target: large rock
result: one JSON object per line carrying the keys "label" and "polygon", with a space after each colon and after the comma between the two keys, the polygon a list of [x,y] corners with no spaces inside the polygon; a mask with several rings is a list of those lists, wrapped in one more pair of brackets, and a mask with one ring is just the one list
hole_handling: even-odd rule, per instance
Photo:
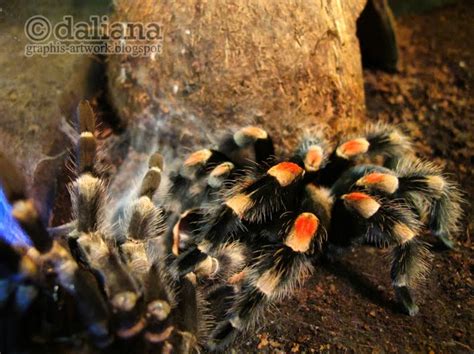
{"label": "large rock", "polygon": [[158,133],[169,144],[190,146],[208,135],[213,135],[220,130],[252,122],[261,124],[271,131],[278,142],[288,142],[298,128],[310,126],[322,121],[333,126],[337,123],[358,124],[364,117],[364,97],[359,46],[356,36],[356,20],[365,5],[365,0],[336,1],[260,1],[250,2],[241,0],[226,2],[214,0],[142,1],[116,0],[115,19],[122,21],[161,22],[164,32],[163,54],[154,58],[115,56],[109,58],[107,70],[111,103],[123,121],[134,126],[136,122],[153,121],[158,122]]}

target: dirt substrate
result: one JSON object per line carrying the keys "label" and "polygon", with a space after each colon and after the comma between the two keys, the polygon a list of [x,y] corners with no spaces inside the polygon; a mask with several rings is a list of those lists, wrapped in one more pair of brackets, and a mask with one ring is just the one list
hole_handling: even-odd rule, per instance
{"label": "dirt substrate", "polygon": [[[461,185],[466,194],[466,230],[458,237],[455,251],[438,251],[434,246],[435,258],[429,279],[419,292],[420,313],[414,318],[401,314],[391,289],[387,252],[370,249],[359,249],[343,257],[338,263],[318,265],[318,271],[293,298],[275,307],[270,312],[265,325],[243,338],[240,345],[234,348],[238,352],[327,352],[424,352],[429,353],[474,352],[473,321],[473,246],[471,240],[472,226],[472,197],[474,190],[474,178],[472,168],[474,157],[474,107],[473,102],[474,28],[471,21],[474,16],[474,3],[466,2],[421,15],[398,18],[398,35],[403,62],[397,74],[366,71],[366,99],[370,118],[375,121],[381,119],[397,124],[413,137],[420,156],[434,160],[445,167]],[[428,234],[426,240],[435,242]]]}

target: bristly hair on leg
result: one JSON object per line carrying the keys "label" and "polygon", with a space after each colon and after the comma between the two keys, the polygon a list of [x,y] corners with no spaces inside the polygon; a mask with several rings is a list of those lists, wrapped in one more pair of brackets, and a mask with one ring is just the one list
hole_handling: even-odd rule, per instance
{"label": "bristly hair on leg", "polygon": [[384,123],[369,124],[365,131],[365,135],[370,145],[369,149],[370,155],[381,155],[389,159],[393,159],[396,163],[400,157],[404,157],[408,154],[413,154],[412,145],[410,139],[397,128],[395,126]]}
{"label": "bristly hair on leg", "polygon": [[[400,161],[395,170],[400,176],[400,180],[409,180],[408,184],[415,185],[414,187],[422,191],[422,197],[426,204],[423,209],[428,209],[429,226],[433,234],[441,240],[446,247],[452,248],[455,236],[461,231],[462,209],[462,205],[464,201],[458,185],[442,172],[441,168],[432,163],[420,160],[406,160],[404,159]],[[409,201],[413,198],[413,193],[409,190],[406,197]]]}
{"label": "bristly hair on leg", "polygon": [[161,180],[161,169],[163,166],[162,156],[156,153],[149,158],[149,169],[143,178],[137,200],[132,204],[128,210],[126,220],[126,230],[122,230],[126,237],[125,241],[120,245],[121,254],[127,264],[134,274],[140,281],[143,284],[146,275],[152,265],[147,251],[150,242],[156,242],[164,234],[165,230],[163,210],[155,206],[151,199],[158,188]]}
{"label": "bristly hair on leg", "polygon": [[[25,268],[25,262],[22,261],[22,272],[29,271],[33,282],[29,285],[40,285],[44,280],[42,275],[38,277],[31,272],[35,269],[51,269],[56,277],[57,284],[63,287],[67,293],[72,296],[80,309],[84,311],[79,313],[79,317],[82,319],[93,339],[100,346],[107,345],[110,341],[108,326],[108,310],[96,283],[84,270],[80,268],[67,249],[58,242],[48,237],[46,230],[42,223],[32,201],[20,201],[15,202],[13,214],[25,228],[33,242],[34,247],[28,247],[25,260],[32,260],[32,264]],[[28,288],[19,289],[16,300],[20,299],[24,307],[29,300],[37,291],[31,292]],[[22,293],[22,289],[27,291]]]}
{"label": "bristly hair on leg", "polygon": [[402,193],[406,191],[417,191],[424,192],[427,199],[436,199],[440,197],[445,187],[446,179],[440,167],[431,162],[418,159],[404,158],[399,160],[397,165],[395,166],[394,170],[401,182],[401,187],[406,185],[405,190],[400,190],[399,193]]}
{"label": "bristly hair on leg", "polygon": [[430,228],[435,236],[439,238],[448,248],[453,248],[453,243],[454,237],[460,233],[462,226],[462,221],[463,213],[461,205],[464,204],[464,199],[457,184],[449,180],[446,180],[446,184],[440,199],[436,201],[431,211],[430,218]]}
{"label": "bristly hair on leg", "polygon": [[294,291],[297,286],[308,277],[312,270],[311,264],[305,256],[291,251],[289,247],[275,247],[266,249],[264,253],[246,273],[241,289],[234,297],[233,304],[224,320],[219,322],[212,333],[208,345],[211,350],[222,350],[232,342],[239,333],[247,331],[255,325],[263,314],[265,307],[272,302],[280,301]]}
{"label": "bristly hair on leg", "polygon": [[69,186],[69,190],[72,204],[73,216],[77,221],[77,228],[78,232],[94,232],[100,229],[104,225],[105,219],[105,213],[104,209],[107,204],[106,187],[105,183],[99,178],[87,173],[80,176]]}
{"label": "bristly hair on leg", "polygon": [[428,273],[432,257],[425,243],[415,238],[414,238],[395,247],[392,253],[392,260],[391,275],[393,287],[398,300],[405,310],[411,317],[418,313],[419,309],[414,299],[413,289],[423,281]]}
{"label": "bristly hair on leg", "polygon": [[406,242],[405,242],[398,246],[393,248],[391,256],[392,260],[392,278],[395,286],[400,286],[417,287],[425,280],[429,272],[432,259],[432,255],[428,248],[428,244],[417,238],[414,238]]}
{"label": "bristly hair on leg", "polygon": [[173,314],[174,322],[177,327],[177,343],[174,344],[178,352],[189,352],[193,349],[197,349],[205,343],[207,339],[211,324],[211,317],[208,308],[208,304],[204,296],[198,286],[196,278],[194,274],[190,273],[176,282],[177,295],[177,304]]}
{"label": "bristly hair on leg", "polygon": [[[316,126],[305,134],[292,155],[276,157],[270,134],[255,126],[246,126],[227,136],[222,143],[191,153],[169,178],[163,171],[163,157],[157,153],[150,156],[147,167],[145,157],[157,145],[154,128],[145,134],[153,143],[141,138],[140,153],[125,158],[113,183],[116,189],[111,192],[105,178],[97,169],[100,145],[95,138],[95,115],[88,102],[80,102],[78,109],[78,132],[77,177],[70,187],[75,219],[62,229],[68,242],[69,250],[49,236],[29,211],[33,203],[15,204],[16,217],[29,232],[36,248],[4,250],[0,241],[0,303],[10,294],[18,309],[25,310],[44,282],[43,269],[52,269],[51,278],[59,293],[64,289],[78,307],[73,319],[80,318],[95,342],[102,346],[110,344],[111,337],[118,338],[117,345],[134,346],[134,351],[161,352],[194,352],[204,348],[222,350],[233,342],[237,335],[252,328],[268,307],[290,295],[299,287],[314,269],[314,260],[331,247],[348,247],[367,243],[380,247],[393,246],[391,274],[395,294],[408,313],[413,316],[419,310],[410,291],[426,276],[431,256],[427,247],[419,238],[422,225],[419,219],[428,214],[433,233],[449,236],[457,231],[461,214],[459,193],[456,186],[433,164],[405,160],[411,150],[409,141],[397,128],[382,124],[374,125],[349,139],[327,139],[326,129]],[[143,180],[134,188],[127,188],[135,178]],[[282,143],[288,149],[288,143],[298,139],[296,135]],[[167,163],[177,166],[174,155]]]}

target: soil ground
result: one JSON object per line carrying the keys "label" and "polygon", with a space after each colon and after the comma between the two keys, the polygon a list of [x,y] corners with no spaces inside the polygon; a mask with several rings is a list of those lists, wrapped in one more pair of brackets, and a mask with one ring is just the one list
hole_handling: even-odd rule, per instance
{"label": "soil ground", "polygon": [[[342,258],[335,264],[322,264],[317,266],[317,272],[293,298],[273,308],[265,324],[243,339],[235,351],[240,352],[409,352],[444,353],[474,352],[473,319],[473,287],[472,200],[474,185],[472,166],[474,159],[474,107],[473,103],[474,29],[471,22],[474,15],[474,3],[467,1],[424,14],[399,18],[397,27],[402,61],[399,72],[395,74],[366,71],[366,100],[370,120],[377,121],[381,119],[397,124],[413,138],[420,157],[433,159],[451,173],[466,193],[466,230],[459,237],[454,251],[438,251],[434,245],[435,258],[429,279],[418,293],[420,312],[415,318],[402,314],[394,298],[390,283],[388,261],[385,256],[386,252],[369,248],[360,248]],[[427,241],[435,242],[427,235]]]}

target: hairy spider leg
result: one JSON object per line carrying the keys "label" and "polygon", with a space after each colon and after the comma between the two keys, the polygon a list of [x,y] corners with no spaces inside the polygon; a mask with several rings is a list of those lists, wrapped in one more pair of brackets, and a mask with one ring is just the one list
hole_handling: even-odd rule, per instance
{"label": "hairy spider leg", "polygon": [[322,243],[326,236],[326,231],[319,218],[311,212],[303,212],[294,217],[283,231],[282,242],[264,246],[255,253],[257,257],[246,272],[241,289],[234,297],[233,304],[228,313],[226,319],[218,323],[211,335],[208,346],[212,350],[221,350],[230,344],[239,333],[249,328],[255,323],[265,307],[269,303],[283,299],[297,287],[312,271],[311,258],[317,248],[316,244]]}
{"label": "hairy spider leg", "polygon": [[143,300],[138,284],[120,258],[115,241],[105,223],[105,209],[107,200],[105,183],[101,178],[95,166],[97,144],[94,134],[90,129],[95,128],[95,114],[87,103],[81,102],[78,109],[80,133],[78,148],[78,178],[74,181],[70,190],[73,209],[73,214],[77,220],[75,232],[69,234],[69,243],[79,260],[93,271],[107,296],[110,305],[114,314],[114,323],[119,337],[126,338],[136,335],[145,326],[140,314]]}
{"label": "hairy spider leg", "polygon": [[195,270],[199,265],[206,268],[211,274],[217,270],[218,266],[217,260],[207,254],[211,250],[232,239],[241,231],[246,229],[242,222],[255,223],[261,223],[270,220],[273,215],[284,210],[291,210],[300,194],[301,182],[305,171],[295,163],[287,162],[281,162],[272,167],[262,176],[249,182],[245,185],[239,186],[227,197],[223,201],[208,223],[207,227],[203,228],[201,240],[196,246],[190,248],[178,256],[175,262],[177,276],[181,276]]}
{"label": "hairy spider leg", "polygon": [[[364,242],[380,247],[393,246],[392,273],[391,271],[392,282],[395,292],[404,308],[410,315],[417,314],[418,308],[410,291],[425,277],[430,259],[430,255],[424,243],[416,238],[420,232],[421,225],[415,213],[407,206],[395,200],[378,198],[363,192],[352,192],[340,197],[334,206],[329,243],[344,246],[355,245]],[[341,217],[346,219],[341,223]]]}

